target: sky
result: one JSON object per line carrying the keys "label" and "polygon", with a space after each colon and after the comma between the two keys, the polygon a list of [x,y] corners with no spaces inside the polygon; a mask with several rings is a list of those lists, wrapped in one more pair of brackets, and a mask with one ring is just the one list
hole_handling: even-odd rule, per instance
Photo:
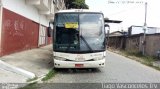
{"label": "sky", "polygon": [[108,19],[116,20],[120,20],[124,21],[120,24],[110,24],[111,26],[111,31],[122,30],[120,29],[127,30],[131,25],[142,26],[144,25],[145,17],[145,2],[147,2],[147,26],[152,27],[160,27],[160,10],[158,10],[160,7],[160,0],[86,0],[86,4],[89,5],[89,9],[94,10],[102,11],[104,14],[104,16],[110,18]]}

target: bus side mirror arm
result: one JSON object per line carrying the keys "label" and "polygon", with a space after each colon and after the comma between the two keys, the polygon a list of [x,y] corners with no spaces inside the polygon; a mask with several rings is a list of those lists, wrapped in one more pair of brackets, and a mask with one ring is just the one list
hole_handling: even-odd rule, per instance
{"label": "bus side mirror arm", "polygon": [[47,36],[50,37],[51,37],[51,31],[52,31],[51,27],[48,27],[47,30]]}
{"label": "bus side mirror arm", "polygon": [[49,27],[47,29],[47,36],[50,37],[52,36],[52,32],[51,25],[50,27],[51,22],[49,22]]}

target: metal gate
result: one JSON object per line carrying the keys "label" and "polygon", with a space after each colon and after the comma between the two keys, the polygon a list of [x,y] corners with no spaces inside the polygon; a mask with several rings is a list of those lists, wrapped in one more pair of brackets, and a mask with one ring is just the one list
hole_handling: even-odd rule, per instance
{"label": "metal gate", "polygon": [[39,34],[39,46],[43,46],[47,44],[47,40],[46,37],[47,39],[46,32],[46,27],[42,25],[40,25]]}

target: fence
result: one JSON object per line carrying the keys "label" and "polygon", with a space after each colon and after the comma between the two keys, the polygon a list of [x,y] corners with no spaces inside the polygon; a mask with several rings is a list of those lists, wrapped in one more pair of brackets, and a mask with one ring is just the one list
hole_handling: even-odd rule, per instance
{"label": "fence", "polygon": [[[109,41],[108,46],[114,48],[118,49],[122,49],[132,52],[142,52],[143,43],[142,45],[143,38],[143,34],[135,34],[137,35],[127,36],[129,37],[123,36],[115,36],[109,37]],[[160,49],[160,33],[155,33],[157,34],[147,34],[146,36],[146,40],[144,45],[145,49],[143,50],[145,50],[145,54],[151,56],[157,56],[157,53]]]}

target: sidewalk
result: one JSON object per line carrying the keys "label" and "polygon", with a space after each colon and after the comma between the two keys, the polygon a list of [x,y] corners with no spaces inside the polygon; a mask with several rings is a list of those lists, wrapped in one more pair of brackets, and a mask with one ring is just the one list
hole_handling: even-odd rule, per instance
{"label": "sidewalk", "polygon": [[0,83],[24,83],[29,78],[27,74],[34,75],[34,74],[38,77],[43,76],[48,73],[51,68],[53,67],[52,62],[52,45],[49,45],[47,46],[35,49],[25,51],[9,55],[1,57],[0,58]]}

